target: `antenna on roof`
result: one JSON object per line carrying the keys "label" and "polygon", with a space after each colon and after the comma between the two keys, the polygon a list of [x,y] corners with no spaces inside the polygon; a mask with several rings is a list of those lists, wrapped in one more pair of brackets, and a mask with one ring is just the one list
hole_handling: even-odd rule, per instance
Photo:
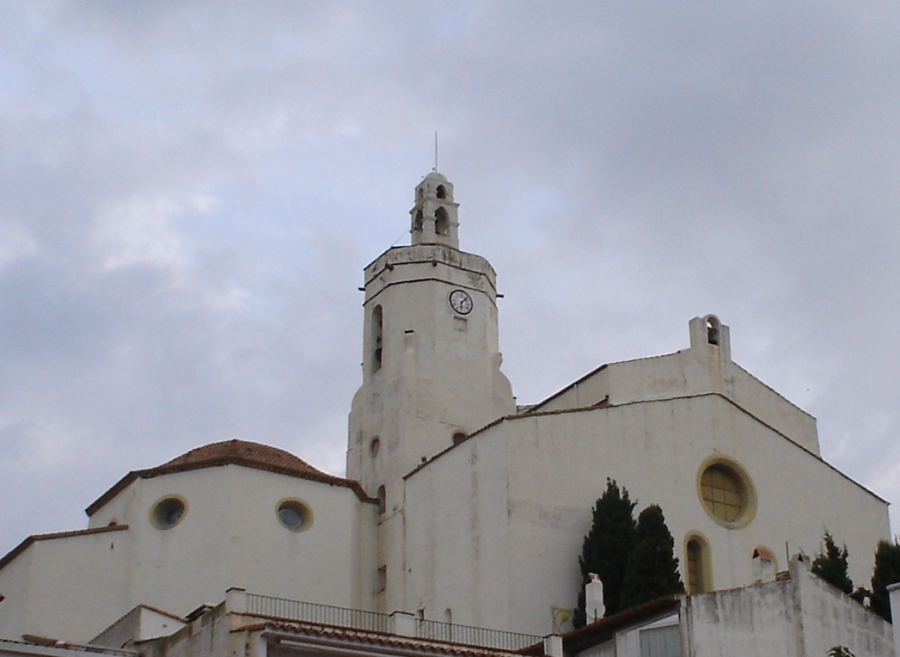
{"label": "antenna on roof", "polygon": [[433,171],[437,173],[438,167],[438,134],[435,129],[434,146],[435,161]]}

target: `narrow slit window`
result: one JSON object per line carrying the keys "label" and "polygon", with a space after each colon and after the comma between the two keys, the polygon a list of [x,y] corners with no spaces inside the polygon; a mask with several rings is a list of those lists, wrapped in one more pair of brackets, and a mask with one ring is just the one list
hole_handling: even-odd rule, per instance
{"label": "narrow slit window", "polygon": [[379,514],[384,514],[386,510],[386,490],[384,485],[380,485],[378,489],[377,494]]}
{"label": "narrow slit window", "polygon": [[372,318],[373,342],[373,352],[372,371],[376,372],[381,368],[383,360],[383,313],[381,305],[375,307]]}

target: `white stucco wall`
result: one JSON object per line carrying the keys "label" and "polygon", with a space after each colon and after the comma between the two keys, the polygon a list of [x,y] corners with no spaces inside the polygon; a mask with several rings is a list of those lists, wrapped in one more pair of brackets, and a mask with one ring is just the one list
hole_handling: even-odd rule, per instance
{"label": "white stucco wall", "polygon": [[[440,458],[446,463],[440,468],[427,467],[407,480],[406,537],[403,569],[407,582],[405,608],[414,611],[423,610],[426,618],[443,621],[445,610],[451,609],[454,623],[501,629],[510,627],[514,622],[508,596],[510,577],[527,577],[528,573],[516,573],[510,570],[510,556],[521,547],[510,543],[507,503],[506,443],[501,438],[464,442]],[[527,604],[527,600],[517,600],[517,606]]]}
{"label": "white stucco wall", "polygon": [[590,407],[606,399],[611,405],[621,405],[638,401],[658,400],[716,392],[730,399],[776,431],[814,453],[820,453],[815,419],[730,360],[729,327],[721,326],[720,345],[709,345],[705,338],[705,318],[695,318],[690,322],[691,347],[675,353],[608,364],[599,368],[538,405],[537,411],[551,411]]}
{"label": "white stucco wall", "polygon": [[16,640],[27,634],[56,638],[61,637],[77,642],[86,642],[123,614],[130,607],[129,600],[132,591],[130,576],[132,537],[128,531],[116,531],[36,541],[0,572],[0,586],[5,591],[7,582],[12,584],[0,610],[0,637]]}
{"label": "white stucco wall", "polygon": [[[349,607],[361,604],[355,583],[359,575],[359,528],[360,502],[351,489],[233,465],[167,475],[140,481],[140,492],[136,499],[136,517],[131,526],[135,536],[135,600],[183,615],[202,603],[215,603],[227,588],[237,585],[255,593]],[[169,530],[159,530],[148,522],[149,511],[156,500],[170,494],[181,495],[189,506],[183,521]],[[276,512],[277,503],[284,498],[296,498],[308,504],[314,515],[313,525],[306,531],[292,532],[280,524]]]}
{"label": "white stucco wall", "polygon": [[873,656],[894,657],[892,625],[866,609],[833,587],[803,569],[796,581],[796,590],[803,613],[804,644],[807,655],[825,655],[833,646],[845,646],[858,656]]}
{"label": "white stucco wall", "polygon": [[683,608],[682,631],[687,633],[693,654],[715,657],[825,656],[834,646],[843,646],[859,657],[894,657],[892,626],[833,587],[809,573],[802,564],[793,564],[790,579],[742,589],[688,597]]}
{"label": "white stucco wall", "polygon": [[[871,577],[874,545],[890,535],[887,504],[718,394],[640,403],[588,411],[529,416],[507,421],[469,439],[407,479],[407,555],[424,555],[409,575],[417,602],[427,607],[453,606],[455,612],[468,599],[491,599],[490,609],[473,606],[471,623],[543,635],[551,630],[551,607],[573,608],[581,578],[576,561],[590,526],[592,505],[604,490],[607,476],[616,479],[638,502],[637,511],[654,502],[662,507],[683,566],[685,537],[695,532],[704,535],[710,546],[713,588],[720,589],[748,585],[755,580],[751,558],[756,546],[772,550],[781,569],[785,568],[785,542],[790,550],[816,554],[825,527],[850,550],[850,577],[862,585]],[[740,530],[723,527],[706,512],[699,497],[697,481],[702,463],[715,455],[731,458],[748,473],[756,492],[756,516]],[[472,524],[465,528],[459,521],[429,522],[428,517],[436,508]],[[447,568],[453,582],[438,581],[437,571]],[[466,572],[480,574],[472,581]]]}
{"label": "white stucco wall", "polygon": [[25,621],[28,615],[28,601],[29,575],[31,571],[34,553],[30,549],[26,549],[0,571],[0,592],[5,598],[0,604],[0,639],[19,640],[25,629]]}
{"label": "white stucco wall", "polygon": [[[0,572],[0,586],[18,591],[26,581],[25,604],[18,600],[8,606],[16,609],[8,621],[0,613],[0,635],[15,638],[25,632],[87,642],[138,604],[147,604],[182,617],[203,603],[216,604],[227,588],[238,585],[254,593],[353,608],[372,608],[372,586],[375,579],[375,505],[360,500],[350,488],[234,465],[227,465],[136,480],[116,499],[95,514],[94,523],[113,517],[128,523],[128,530],[37,542]],[[281,525],[276,512],[279,500],[297,498],[311,507],[315,519],[307,531],[294,532]],[[188,507],[179,524],[161,531],[149,521],[154,502],[170,494],[180,496]]]}
{"label": "white stucco wall", "polygon": [[[796,657],[800,656],[798,637],[803,627],[794,607],[793,589],[790,582],[772,582],[754,587],[750,591],[738,590],[691,596],[688,601],[688,619],[686,625],[689,629],[690,645],[696,655],[739,657]],[[823,650],[821,657],[827,655]]]}

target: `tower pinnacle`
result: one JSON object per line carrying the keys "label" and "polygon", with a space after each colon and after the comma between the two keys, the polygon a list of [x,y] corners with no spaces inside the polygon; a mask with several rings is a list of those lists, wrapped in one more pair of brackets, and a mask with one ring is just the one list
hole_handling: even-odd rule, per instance
{"label": "tower pinnacle", "polygon": [[444,175],[436,171],[432,171],[424,177],[415,190],[415,204],[410,212],[411,220],[411,241],[412,245],[425,244],[444,244],[456,249],[459,249],[458,232],[458,204],[453,201],[453,186]]}

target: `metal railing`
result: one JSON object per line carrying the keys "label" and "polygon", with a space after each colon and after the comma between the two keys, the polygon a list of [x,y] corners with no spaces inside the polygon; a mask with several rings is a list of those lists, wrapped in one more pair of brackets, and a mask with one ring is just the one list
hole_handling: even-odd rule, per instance
{"label": "metal railing", "polygon": [[[246,593],[247,614],[369,631],[385,633],[398,633],[393,626],[392,616],[385,614]],[[413,618],[403,613],[409,620],[409,632],[415,625],[415,638],[426,640],[449,642],[502,651],[515,652],[543,640],[540,636]]]}
{"label": "metal railing", "polygon": [[417,638],[451,642],[506,651],[517,651],[534,644],[543,639],[539,636],[435,621],[427,620],[418,620],[417,625]]}
{"label": "metal railing", "polygon": [[385,614],[312,603],[247,593],[247,613],[252,614],[363,630],[390,633],[390,617]]}

